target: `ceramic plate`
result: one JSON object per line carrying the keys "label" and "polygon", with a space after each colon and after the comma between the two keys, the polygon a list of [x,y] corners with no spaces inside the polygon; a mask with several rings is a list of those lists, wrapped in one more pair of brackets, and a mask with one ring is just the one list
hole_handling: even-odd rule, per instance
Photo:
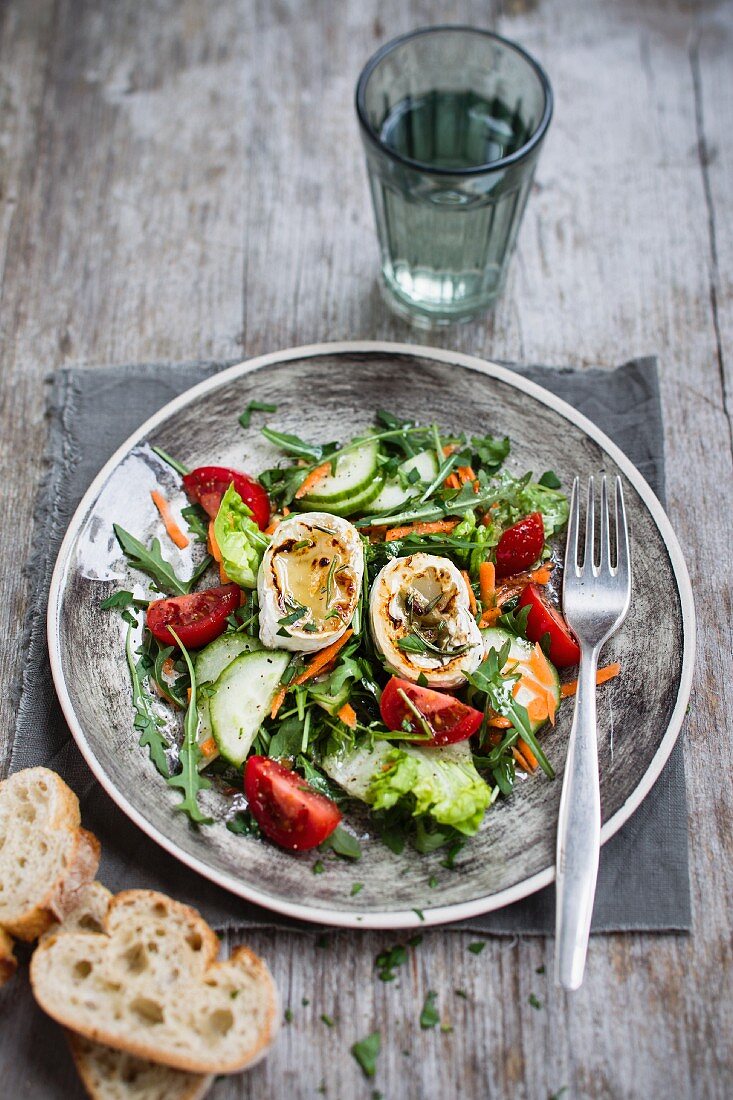
{"label": "ceramic plate", "polygon": [[[216,786],[202,796],[202,806],[217,822],[198,831],[174,807],[180,795],[166,786],[136,741],[123,641],[125,627],[118,614],[99,612],[99,602],[119,586],[144,591],[142,575],[128,569],[111,529],[115,521],[147,543],[161,529],[149,492],[159,486],[177,507],[185,503],[178,478],[150,449],[155,444],[191,467],[214,462],[256,472],[280,458],[255,428],[243,433],[236,417],[252,398],[278,405],[272,425],[318,441],[349,437],[372,423],[376,407],[472,434],[508,433],[513,444],[508,466],[516,473],[554,469],[567,488],[574,477],[602,471],[623,476],[631,532],[634,590],[627,622],[605,650],[603,660],[620,659],[625,673],[599,694],[602,839],[607,840],[640,804],[659,775],[677,737],[689,695],[694,645],[694,613],[688,576],[676,538],[659,502],[634,466],[590,421],[542,388],[497,365],[452,352],[391,344],[359,343],[308,347],[261,357],[230,368],[183,394],[151,418],[111,458],[85,495],[65,537],[53,577],[48,618],[51,661],[57,691],[75,739],[100,783],[136,824],[187,865],[240,896],[294,917],[345,926],[404,927],[420,923],[414,909],[423,910],[426,924],[459,919],[494,909],[534,892],[553,880],[555,832],[572,705],[564,705],[556,728],[543,736],[543,744],[559,775],[554,783],[539,775],[518,784],[513,797],[488,811],[482,831],[463,849],[455,872],[441,868],[442,853],[421,857],[409,848],[399,857],[367,834],[366,817],[353,819],[364,840],[358,871],[346,861],[329,862],[329,874],[312,875],[313,854],[294,856],[256,839],[233,835],[222,823],[230,797]],[[166,539],[166,553],[183,574],[190,568],[190,549],[179,554]],[[351,899],[350,886],[356,876],[365,886]]]}

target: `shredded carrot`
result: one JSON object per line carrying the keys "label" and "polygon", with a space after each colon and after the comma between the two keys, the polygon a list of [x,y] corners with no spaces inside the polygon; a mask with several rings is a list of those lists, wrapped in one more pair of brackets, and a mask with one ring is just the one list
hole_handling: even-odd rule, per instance
{"label": "shredded carrot", "polygon": [[167,533],[175,545],[180,549],[186,548],[189,544],[189,540],[178,525],[172,515],[169,504],[159,491],[153,490],[151,494],[152,499],[161,517]]}
{"label": "shredded carrot", "polygon": [[216,753],[216,743],[213,737],[210,737],[201,743],[200,750],[204,756],[209,757]]}
{"label": "shredded carrot", "polygon": [[502,612],[500,607],[496,607],[494,608],[490,608],[483,612],[479,625],[481,629],[493,626],[501,616]]}
{"label": "shredded carrot", "polygon": [[461,573],[466,585],[469,601],[469,607],[472,614],[475,615],[477,611],[477,604],[469,576],[469,574],[463,569]]}
{"label": "shredded carrot", "polygon": [[530,766],[531,771],[536,770],[538,763],[537,759],[529,745],[521,738],[519,738],[517,744],[518,750]]}
{"label": "shredded carrot", "polygon": [[338,710],[337,715],[344,724],[351,729],[355,729],[357,725],[357,716],[352,706],[347,702]]}
{"label": "shredded carrot", "polygon": [[324,670],[352,636],[353,630],[349,629],[337,640],[315,654],[309,664],[293,681],[293,685],[299,685],[314,677]]}
{"label": "shredded carrot", "polygon": [[529,578],[530,582],[540,585],[544,585],[548,584],[551,578],[551,573],[552,565],[544,565],[529,573]]}
{"label": "shredded carrot", "polygon": [[507,718],[501,715],[495,715],[487,720],[487,724],[491,727],[499,729],[507,729],[512,726],[512,722]]}
{"label": "shredded carrot", "polygon": [[190,703],[192,695],[192,691],[191,687],[187,687],[187,702]]}
{"label": "shredded carrot", "polygon": [[493,607],[495,600],[495,565],[491,562],[485,561],[480,564],[479,569],[479,577],[480,595],[482,606],[485,611]]}
{"label": "shredded carrot", "polygon": [[[621,671],[621,665],[617,662],[613,663],[598,669],[596,676],[596,684],[600,685],[618,676]],[[561,685],[560,693],[563,698],[567,698],[576,694],[578,687],[578,681],[577,679]]]}
{"label": "shredded carrot", "polygon": [[457,474],[454,472],[447,477],[443,483],[445,488],[454,489],[460,489],[461,485],[461,481]]}
{"label": "shredded carrot", "polygon": [[472,482],[476,480],[476,474],[470,466],[463,466],[457,468],[456,472],[462,484],[470,481]]}
{"label": "shredded carrot", "polygon": [[450,533],[458,524],[461,520],[445,520],[430,522],[420,522],[389,529],[385,535],[385,541],[392,541],[403,538],[408,535],[419,535]]}
{"label": "shredded carrot", "polygon": [[217,563],[222,563],[222,554],[217,542],[214,530],[214,520],[211,520],[208,527],[208,532],[207,539],[209,552]]}
{"label": "shredded carrot", "polygon": [[171,657],[165,659],[162,665],[162,672],[167,676],[172,676],[174,671],[174,663]]}
{"label": "shredded carrot", "polygon": [[291,511],[288,506],[283,506],[282,513],[283,517],[286,517],[291,514]]}
{"label": "shredded carrot", "polygon": [[295,494],[295,499],[300,499],[305,496],[318,484],[327,476],[330,471],[331,465],[330,460],[318,466],[308,474],[298,489]]}
{"label": "shredded carrot", "polygon": [[276,716],[281,706],[285,699],[287,687],[281,685],[277,690],[273,698],[270,715],[273,720]]}
{"label": "shredded carrot", "polygon": [[456,452],[457,446],[456,444],[448,444],[443,446],[443,453],[444,457],[448,457]]}
{"label": "shredded carrot", "polygon": [[277,519],[273,519],[268,525],[264,532],[265,534],[269,535],[273,535],[278,525],[279,521]]}
{"label": "shredded carrot", "polygon": [[227,585],[232,583],[222,563],[219,563],[219,573],[220,581],[222,585]]}

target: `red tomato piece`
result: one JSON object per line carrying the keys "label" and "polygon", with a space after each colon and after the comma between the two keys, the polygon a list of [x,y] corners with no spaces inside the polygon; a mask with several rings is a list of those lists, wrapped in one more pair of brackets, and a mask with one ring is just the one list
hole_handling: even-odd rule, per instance
{"label": "red tomato piece", "polygon": [[467,705],[450,695],[427,688],[393,676],[383,690],[380,705],[381,716],[388,729],[396,731],[404,729],[403,723],[406,719],[413,731],[419,735],[426,732],[420,720],[405,700],[405,696],[421,715],[432,732],[432,745],[445,745],[465,740],[478,730],[483,720],[483,713]]}
{"label": "red tomato piece", "polygon": [[523,518],[503,533],[496,548],[496,577],[501,578],[526,569],[534,563],[541,555],[545,541],[544,526],[541,514],[536,512]]}
{"label": "red tomato piece", "polygon": [[244,787],[250,811],[267,837],[282,847],[294,851],[306,851],[318,846],[332,833],[343,817],[335,802],[313,789],[303,777],[275,760],[261,756],[250,756],[246,762],[244,774]]}
{"label": "red tomato piece", "polygon": [[557,667],[565,667],[578,664],[580,659],[580,650],[560,612],[554,607],[540,587],[532,583],[526,586],[522,592],[519,601],[519,608],[529,606],[530,610],[527,620],[527,635],[532,642],[540,642],[546,634],[550,637],[549,659]]}
{"label": "red tomato piece", "polygon": [[183,484],[187,494],[192,501],[201,505],[212,519],[216,517],[222,498],[229,486],[233,484],[236,491],[252,512],[252,517],[261,530],[265,530],[270,520],[270,503],[267,493],[257,481],[245,474],[229,468],[214,466],[197,467],[183,477]]}
{"label": "red tomato piece", "polygon": [[164,645],[178,645],[169,628],[172,627],[186,648],[197,649],[209,643],[223,632],[228,617],[239,607],[241,593],[238,585],[232,584],[210,588],[193,594],[157,600],[149,605],[146,618],[147,625],[156,639]]}

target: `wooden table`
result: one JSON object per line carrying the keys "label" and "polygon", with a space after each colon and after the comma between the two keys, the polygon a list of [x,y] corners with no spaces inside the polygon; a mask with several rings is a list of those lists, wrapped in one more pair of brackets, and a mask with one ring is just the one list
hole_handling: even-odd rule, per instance
{"label": "wooden table", "polygon": [[[352,100],[356,73],[380,42],[418,25],[452,20],[490,26],[526,44],[546,64],[556,91],[556,110],[505,294],[492,317],[429,338],[430,342],[489,357],[578,365],[612,365],[640,352],[659,355],[666,426],[668,507],[690,567],[701,625],[696,685],[685,735],[694,926],[692,937],[633,934],[593,939],[584,989],[567,997],[552,987],[552,941],[493,939],[479,957],[467,952],[470,935],[430,931],[392,985],[375,980],[374,956],[395,934],[336,934],[325,951],[308,938],[261,932],[249,940],[269,960],[293,1018],[268,1061],[246,1076],[216,1085],[215,1098],[371,1097],[373,1086],[386,1098],[546,1097],[672,1098],[733,1096],[731,714],[731,361],[733,357],[733,6],[653,0],[513,0],[486,2],[306,2],[18,0],[4,5],[0,30],[0,306],[4,520],[0,527],[3,579],[0,729],[13,727],[9,687],[21,669],[20,626],[29,592],[18,564],[34,553],[30,510],[42,469],[44,374],[61,365],[244,356],[331,338],[429,339],[390,317],[376,289],[376,242]],[[381,1027],[384,1045],[374,1086],[365,1082],[347,1050],[353,1039]],[[427,989],[435,989],[449,1032],[421,1031],[416,1020]],[[6,769],[11,740],[3,735],[0,768]],[[59,1066],[67,1061],[59,1034]]]}

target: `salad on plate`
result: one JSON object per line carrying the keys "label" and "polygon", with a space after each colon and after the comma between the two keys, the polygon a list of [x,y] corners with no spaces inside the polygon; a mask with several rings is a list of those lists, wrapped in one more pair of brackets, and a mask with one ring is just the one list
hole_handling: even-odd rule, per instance
{"label": "salad on plate", "polygon": [[[181,580],[157,537],[148,547],[118,524],[114,531],[131,568],[146,574],[155,591],[149,597],[114,591],[100,606],[120,611],[127,622],[126,649],[137,733],[155,768],[182,795],[178,808],[200,827],[210,824],[200,794],[215,782],[232,798],[225,824],[234,832],[260,835],[294,853],[329,845],[337,854],[358,859],[360,839],[346,826],[355,800],[369,809],[370,830],[394,851],[456,850],[480,829],[495,800],[511,796],[519,776],[555,775],[541,742],[543,728],[555,722],[563,697],[573,693],[574,682],[561,684],[559,672],[578,663],[579,649],[556,603],[559,553],[553,542],[568,519],[568,501],[554,472],[516,476],[507,469],[509,438],[460,434],[378,411],[373,428],[345,442],[315,443],[265,425],[260,430],[283,458],[256,476],[216,464],[189,470],[157,447],[152,450],[179,474],[188,503],[178,509],[157,490],[151,494],[166,537],[182,550],[194,539],[207,551],[188,579]],[[252,413],[276,412],[253,401],[239,421],[250,431]],[[617,675],[619,666],[608,666],[599,679]]]}

